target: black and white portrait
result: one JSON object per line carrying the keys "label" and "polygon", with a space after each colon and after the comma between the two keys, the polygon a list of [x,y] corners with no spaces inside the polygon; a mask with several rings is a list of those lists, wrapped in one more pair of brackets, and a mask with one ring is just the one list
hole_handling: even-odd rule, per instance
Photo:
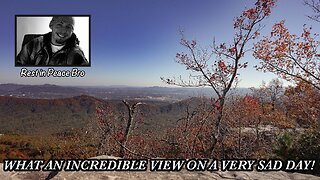
{"label": "black and white portrait", "polygon": [[16,53],[15,66],[90,66],[90,16],[76,16],[64,15],[42,16],[25,16],[17,15],[15,21],[16,19]]}

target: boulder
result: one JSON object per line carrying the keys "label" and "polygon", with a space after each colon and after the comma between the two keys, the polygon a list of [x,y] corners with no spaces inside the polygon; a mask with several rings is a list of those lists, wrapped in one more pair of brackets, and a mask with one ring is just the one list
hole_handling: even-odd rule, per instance
{"label": "boulder", "polygon": [[[111,180],[115,179],[120,180],[133,179],[147,179],[145,180],[154,179],[173,179],[182,180],[186,179],[190,180],[195,179],[206,180],[204,179],[213,180],[227,179],[248,180],[254,179],[273,180],[281,180],[285,179],[292,180],[320,180],[320,177],[315,176],[306,174],[296,173],[290,173],[282,171],[261,172],[253,171],[218,171],[210,172],[206,171],[202,172],[188,171],[184,169],[178,172],[152,172],[148,171],[142,172],[130,172],[126,171],[120,172],[112,171],[90,172],[75,172],[77,171],[67,172],[63,171],[57,172],[45,172],[41,171],[35,172],[3,172],[3,165],[1,162],[0,167],[0,180],[20,180],[31,179],[29,180],[38,179],[67,180],[71,179],[74,180],[110,179]],[[99,157],[94,157],[94,159],[98,158],[103,159],[119,159],[111,156],[97,156]]]}

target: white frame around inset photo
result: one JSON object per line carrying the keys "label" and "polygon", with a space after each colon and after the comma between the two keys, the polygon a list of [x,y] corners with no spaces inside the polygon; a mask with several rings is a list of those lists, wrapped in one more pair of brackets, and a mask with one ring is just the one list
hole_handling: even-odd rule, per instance
{"label": "white frame around inset photo", "polygon": [[15,58],[21,50],[23,41],[25,35],[30,34],[45,34],[51,31],[49,24],[53,16],[73,16],[75,23],[74,28],[74,32],[81,43],[79,45],[89,63],[88,66],[91,66],[90,51],[90,19],[91,19],[90,15],[62,15],[15,15],[15,31],[16,29],[15,37]]}

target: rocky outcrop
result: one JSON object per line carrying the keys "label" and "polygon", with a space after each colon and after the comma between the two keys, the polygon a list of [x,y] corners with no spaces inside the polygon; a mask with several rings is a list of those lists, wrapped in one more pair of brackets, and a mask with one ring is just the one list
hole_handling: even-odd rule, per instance
{"label": "rocky outcrop", "polygon": [[[237,171],[229,171],[221,172],[223,171],[209,172],[192,172],[185,170],[185,169],[179,172],[152,172],[148,171],[144,172],[84,172],[67,172],[63,171],[59,172],[45,172],[41,171],[37,172],[3,172],[3,164],[0,164],[0,180],[8,180],[43,179],[64,180],[90,180],[95,179],[112,180],[143,179],[147,180],[152,179],[173,179],[182,180],[186,179],[190,180],[197,179],[204,179],[217,180],[224,179],[251,180],[255,179],[272,180],[282,180],[286,179],[293,180],[320,180],[320,177],[305,174],[297,173],[289,173],[281,171],[269,172],[260,172],[254,171],[250,172],[244,171],[243,172]],[[115,157],[105,156],[100,156],[96,158],[109,159],[115,159]]]}

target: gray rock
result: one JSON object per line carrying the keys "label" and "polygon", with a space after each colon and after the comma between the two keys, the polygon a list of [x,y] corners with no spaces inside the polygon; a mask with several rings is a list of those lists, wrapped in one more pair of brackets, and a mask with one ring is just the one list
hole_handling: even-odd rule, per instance
{"label": "gray rock", "polygon": [[[153,179],[158,180],[162,179],[183,180],[193,180],[195,179],[204,180],[208,179],[213,180],[225,179],[246,180],[254,180],[258,179],[265,180],[281,180],[285,179],[292,180],[320,180],[320,177],[315,176],[306,174],[296,173],[289,173],[281,171],[267,172],[260,172],[254,171],[250,172],[244,171],[224,171],[207,172],[209,171],[201,172],[191,172],[184,169],[179,172],[152,172],[148,171],[144,172],[117,172],[113,171],[103,172],[67,172],[63,171],[56,173],[50,173],[55,176],[53,176],[52,180],[91,180],[95,179],[102,180],[112,180],[143,179],[148,180]],[[0,180],[30,180],[45,179],[49,176],[50,172],[45,172],[41,171],[37,172],[3,172],[3,165],[1,162],[0,167]],[[93,158],[104,159],[119,159],[111,156],[100,156]]]}

